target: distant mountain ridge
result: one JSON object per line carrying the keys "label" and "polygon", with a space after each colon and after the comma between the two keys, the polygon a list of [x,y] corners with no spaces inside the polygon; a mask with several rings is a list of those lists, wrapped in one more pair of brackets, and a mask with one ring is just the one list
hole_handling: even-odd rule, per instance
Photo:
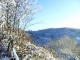
{"label": "distant mountain ridge", "polygon": [[31,35],[31,38],[33,42],[39,45],[44,44],[44,45],[49,42],[50,39],[55,40],[56,40],[62,37],[63,36],[68,36],[75,39],[79,41],[80,39],[80,29],[68,28],[51,28],[42,30],[34,31],[25,31]]}

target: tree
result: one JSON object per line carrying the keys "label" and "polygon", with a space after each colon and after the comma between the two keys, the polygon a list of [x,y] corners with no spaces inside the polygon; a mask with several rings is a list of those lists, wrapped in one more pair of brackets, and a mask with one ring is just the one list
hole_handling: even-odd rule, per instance
{"label": "tree", "polygon": [[49,48],[54,52],[61,58],[62,57],[65,59],[67,59],[68,56],[72,56],[76,57],[75,53],[76,55],[76,53],[72,52],[75,51],[76,52],[75,47],[76,49],[77,43],[77,41],[72,38],[67,36],[63,36],[63,37],[55,41],[50,40],[52,41],[48,44],[48,48]]}
{"label": "tree", "polygon": [[[39,11],[40,7],[41,6],[37,4],[37,0],[0,0],[0,23],[2,20],[2,24],[1,22],[0,26],[5,29],[2,29],[3,33],[5,30],[7,33],[8,34],[4,33],[8,36],[7,37],[10,35],[12,35],[14,39],[14,43],[13,41],[16,51],[17,49],[17,53],[21,59],[22,57],[23,59],[24,54],[26,54],[24,50],[28,50],[24,47],[27,42],[29,42],[30,38],[29,35],[24,32],[25,29],[30,26],[34,24],[35,23],[31,24],[30,24],[32,20],[33,22],[34,17],[33,16]],[[19,50],[16,48],[19,47]],[[21,33],[21,37],[20,34],[19,33]],[[17,33],[19,34],[16,34]]]}
{"label": "tree", "polygon": [[33,25],[29,23],[35,18],[33,18],[34,14],[35,14],[39,11],[40,7],[41,6],[37,4],[37,0],[0,0],[0,21],[2,21],[6,23],[7,27],[7,32],[9,29],[11,34],[12,29],[14,32],[14,28],[17,28],[18,30],[18,34],[19,32],[19,28],[23,30],[25,30],[28,26]]}

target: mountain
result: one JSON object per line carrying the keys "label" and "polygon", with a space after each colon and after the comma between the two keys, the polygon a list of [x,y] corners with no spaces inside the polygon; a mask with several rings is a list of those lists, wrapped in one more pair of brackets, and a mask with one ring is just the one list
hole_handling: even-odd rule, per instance
{"label": "mountain", "polygon": [[32,41],[38,45],[43,45],[41,44],[46,45],[49,41],[50,40],[57,40],[63,36],[68,36],[75,39],[79,42],[80,42],[80,29],[68,28],[51,28],[42,30],[34,31],[25,31],[31,35],[31,37]]}

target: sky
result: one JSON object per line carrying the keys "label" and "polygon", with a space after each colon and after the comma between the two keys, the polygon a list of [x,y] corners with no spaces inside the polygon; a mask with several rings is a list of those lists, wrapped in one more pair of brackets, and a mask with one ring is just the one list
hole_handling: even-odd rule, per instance
{"label": "sky", "polygon": [[42,21],[42,23],[38,24],[36,24],[28,28],[30,30],[35,30],[33,31],[40,30],[50,28],[60,28],[65,27],[72,28],[76,28],[80,29],[80,0],[39,0],[36,2],[42,6],[42,10],[41,8],[40,12],[38,12],[35,16],[35,18],[33,22],[38,22]]}

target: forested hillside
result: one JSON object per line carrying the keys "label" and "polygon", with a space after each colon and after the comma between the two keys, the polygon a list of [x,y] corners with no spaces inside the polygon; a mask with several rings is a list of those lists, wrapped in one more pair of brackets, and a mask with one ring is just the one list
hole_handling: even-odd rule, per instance
{"label": "forested hillside", "polygon": [[33,42],[39,45],[42,45],[43,42],[43,46],[44,45],[49,42],[49,40],[53,39],[51,40],[57,40],[63,36],[68,36],[77,40],[78,42],[80,39],[80,29],[66,28],[48,28],[50,29],[46,29],[37,31],[25,31],[30,34],[31,34],[31,37]]}

